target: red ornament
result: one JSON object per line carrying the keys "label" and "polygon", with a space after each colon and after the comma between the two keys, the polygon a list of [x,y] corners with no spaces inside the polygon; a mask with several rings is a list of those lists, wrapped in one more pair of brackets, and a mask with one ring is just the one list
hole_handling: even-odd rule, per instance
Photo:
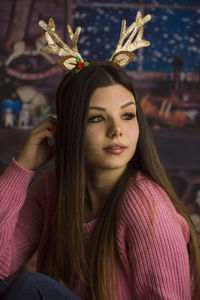
{"label": "red ornament", "polygon": [[78,62],[77,65],[77,69],[81,70],[85,65],[85,62]]}

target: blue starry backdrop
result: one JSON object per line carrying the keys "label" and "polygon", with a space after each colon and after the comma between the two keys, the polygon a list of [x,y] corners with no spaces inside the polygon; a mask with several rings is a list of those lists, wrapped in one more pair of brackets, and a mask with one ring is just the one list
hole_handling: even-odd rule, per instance
{"label": "blue starry backdrop", "polygon": [[[200,1],[194,0],[190,1],[186,0],[180,1],[166,1],[146,0],[142,8],[142,15],[151,14],[152,18],[151,21],[144,25],[144,32],[143,39],[147,40],[151,42],[151,46],[136,51],[132,62],[126,68],[126,70],[138,70],[138,53],[142,59],[142,66],[140,62],[140,68],[145,71],[172,71],[172,67],[171,63],[175,55],[180,55],[184,62],[182,71],[195,71],[200,69]],[[102,6],[108,2],[101,0],[97,1],[79,0],[75,0],[76,5],[73,11],[73,27],[81,26],[82,29],[79,40],[79,49],[85,59],[90,60],[106,60],[110,58],[118,42],[122,20],[126,18],[128,27],[135,20],[136,12],[141,9],[138,1],[134,1],[135,6],[131,0],[121,1],[115,0],[109,1],[109,5]],[[93,2],[96,3],[95,7],[85,5]],[[195,5],[193,10],[191,5]],[[199,4],[199,9],[194,8],[198,6]]]}
{"label": "blue starry backdrop", "polygon": [[145,9],[145,14],[151,13],[152,17],[151,24],[150,23],[151,30],[148,30],[147,38],[151,41],[151,48],[147,46],[143,63],[143,70],[159,70],[170,71],[172,70],[171,61],[175,55],[180,55],[183,59],[184,63],[183,68],[184,71],[193,71],[200,69],[200,10],[174,10],[169,8],[167,9]]}

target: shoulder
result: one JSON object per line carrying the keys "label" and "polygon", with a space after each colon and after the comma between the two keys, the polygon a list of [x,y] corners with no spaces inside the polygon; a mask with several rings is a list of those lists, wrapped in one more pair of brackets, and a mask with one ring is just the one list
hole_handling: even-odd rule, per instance
{"label": "shoulder", "polygon": [[138,196],[142,194],[148,196],[148,197],[152,196],[156,197],[165,197],[166,199],[167,195],[166,192],[155,182],[151,179],[142,173],[140,172],[139,171],[136,175],[136,176],[130,178],[129,180],[128,187],[126,192],[129,193],[129,197],[131,195],[138,195]]}
{"label": "shoulder", "polygon": [[165,191],[156,183],[152,180],[140,172],[138,172],[135,176],[130,178],[128,184],[126,191],[124,195],[124,199],[123,199],[125,206],[129,207],[136,210],[141,208],[150,207],[155,207],[155,205],[161,205],[165,202],[166,203],[171,207],[173,207],[171,202]]}
{"label": "shoulder", "polygon": [[128,184],[124,197],[125,204],[132,207],[136,209],[140,209],[142,207],[147,209],[147,207],[157,208],[161,206],[161,207],[166,206],[173,211],[175,211],[175,209],[172,203],[164,189],[151,179],[144,175],[140,172],[138,172],[135,177],[131,177]]}
{"label": "shoulder", "polygon": [[183,234],[186,242],[190,241],[189,240],[189,227],[186,221],[176,210],[174,205],[165,191],[157,184],[152,180],[147,177],[141,173],[137,173],[137,175],[129,180],[129,184],[122,200],[122,205],[121,216],[128,229],[134,232],[138,231],[142,233],[156,230],[158,234],[161,233],[162,235],[164,231],[178,229]]}

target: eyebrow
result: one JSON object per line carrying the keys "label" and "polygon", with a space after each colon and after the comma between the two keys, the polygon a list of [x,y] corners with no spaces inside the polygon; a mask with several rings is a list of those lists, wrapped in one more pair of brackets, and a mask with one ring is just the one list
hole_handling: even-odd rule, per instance
{"label": "eyebrow", "polygon": [[[106,109],[102,107],[96,106],[90,106],[89,109],[93,109],[102,111],[106,111]],[[133,104],[136,105],[133,101],[131,101],[121,106],[120,109],[122,109]]]}

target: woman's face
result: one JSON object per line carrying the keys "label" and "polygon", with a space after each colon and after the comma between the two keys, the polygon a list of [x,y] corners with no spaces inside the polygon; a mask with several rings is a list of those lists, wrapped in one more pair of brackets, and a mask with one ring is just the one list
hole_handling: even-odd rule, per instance
{"label": "woman's face", "polygon": [[131,92],[121,85],[118,84],[106,87],[97,88],[91,97],[89,106],[88,123],[86,133],[86,153],[85,151],[87,165],[93,170],[121,169],[123,171],[135,152],[139,134],[139,128],[136,113],[136,104],[135,99]]}

